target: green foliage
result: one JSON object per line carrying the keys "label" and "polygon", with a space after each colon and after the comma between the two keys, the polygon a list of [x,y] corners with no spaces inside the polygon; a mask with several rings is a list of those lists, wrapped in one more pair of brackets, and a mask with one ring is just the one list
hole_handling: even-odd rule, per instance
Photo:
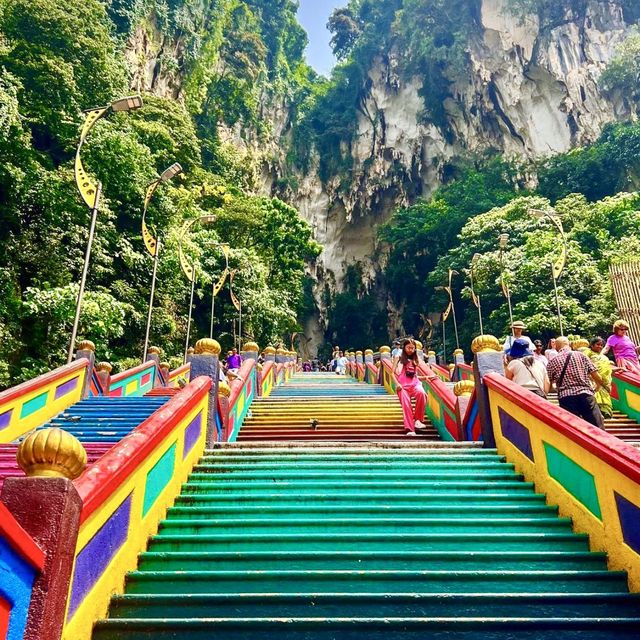
{"label": "green foliage", "polygon": [[[82,151],[85,167],[104,184],[79,333],[96,341],[99,358],[113,361],[120,370],[132,365],[142,350],[153,261],[142,244],[140,222],[146,185],[173,162],[180,162],[185,172],[168,184],[160,185],[148,206],[147,221],[162,242],[150,338],[177,362],[184,350],[189,290],[177,257],[180,243],[198,269],[192,340],[209,334],[212,283],[219,278],[224,265],[219,242],[230,243],[230,268],[238,270],[232,286],[243,304],[243,333],[266,345],[298,329],[296,312],[304,307],[304,261],[319,254],[310,229],[294,209],[279,200],[251,195],[257,181],[254,159],[217,139],[217,127],[222,123],[261,129],[258,98],[272,78],[270,90],[275,98],[291,85],[308,82],[302,57],[305,39],[295,20],[295,3],[240,0],[161,0],[112,0],[104,4],[96,0],[0,0],[0,211],[0,387],[26,379],[64,363],[87,238],[89,213],[78,195],[73,174],[73,160],[84,108],[106,104],[129,91],[120,48],[136,28],[159,27],[178,53],[171,59],[186,75],[187,106],[166,98],[144,96],[145,106],[137,112],[110,114],[96,125]],[[228,347],[237,313],[232,306],[227,285],[216,299],[215,332]],[[184,222],[213,214],[216,222],[203,227],[194,224],[190,236],[181,238]],[[169,63],[166,52],[160,64]]]}
{"label": "green foliage", "polygon": [[635,29],[619,47],[615,57],[610,61],[601,77],[601,83],[604,89],[610,93],[616,93],[623,97],[629,107],[640,100],[640,31]]}

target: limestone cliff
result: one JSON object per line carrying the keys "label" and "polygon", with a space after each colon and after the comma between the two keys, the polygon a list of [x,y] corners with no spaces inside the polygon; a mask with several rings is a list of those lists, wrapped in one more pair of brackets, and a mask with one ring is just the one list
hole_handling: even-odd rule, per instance
{"label": "limestone cliff", "polygon": [[[449,96],[444,103],[446,122],[440,125],[424,120],[424,101],[420,93],[424,77],[403,78],[397,71],[400,53],[396,50],[375,59],[369,71],[369,87],[362,97],[356,135],[349,149],[353,159],[353,178],[347,188],[336,179],[323,183],[314,170],[300,176],[297,190],[288,196],[315,228],[317,240],[325,246],[313,275],[317,277],[316,294],[321,308],[321,293],[327,285],[338,291],[347,265],[361,262],[367,281],[374,282],[382,259],[375,240],[376,225],[388,219],[395,206],[406,204],[419,195],[428,195],[446,179],[447,166],[461,158],[490,150],[510,156],[535,157],[561,152],[595,139],[607,122],[629,116],[619,103],[611,103],[599,90],[597,79],[630,28],[619,2],[588,0],[580,12],[568,8],[555,22],[543,23],[538,15],[517,16],[505,6],[507,0],[481,0],[478,29],[469,38],[467,52],[469,73],[451,83]],[[321,329],[312,322],[306,330],[317,337]]]}

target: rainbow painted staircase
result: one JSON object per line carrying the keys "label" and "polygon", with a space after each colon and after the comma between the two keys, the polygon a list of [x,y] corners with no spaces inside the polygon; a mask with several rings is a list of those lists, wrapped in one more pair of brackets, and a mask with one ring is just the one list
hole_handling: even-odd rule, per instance
{"label": "rainbow painted staircase", "polygon": [[[320,441],[267,442],[272,434],[265,429],[264,440],[226,444],[206,452],[139,561],[138,570],[128,574],[125,594],[113,598],[108,619],[98,622],[93,640],[173,640],[362,639],[514,639],[637,640],[640,629],[640,594],[629,595],[625,573],[608,571],[605,553],[590,553],[587,536],[573,533],[570,520],[563,518],[494,451],[469,443]],[[327,381],[321,376],[301,376],[275,394],[270,404],[292,408],[318,400],[319,395],[338,406],[351,383]],[[241,439],[254,423],[250,421],[240,432]]]}
{"label": "rainbow painted staircase", "polygon": [[[396,396],[390,396],[382,386],[366,384],[345,376],[339,376],[334,373],[309,373],[296,375],[286,384],[276,388],[268,398],[260,398],[253,403],[251,415],[246,418],[237,439],[242,442],[271,441],[383,441],[407,439],[403,425],[402,411]],[[418,439],[439,440],[438,432],[427,422],[428,430],[420,432]]]}
{"label": "rainbow painted staircase", "polygon": [[[154,394],[150,397],[114,397],[100,396],[86,398],[74,404],[40,427],[42,429],[54,427],[60,428],[72,434],[81,441],[87,452],[88,463],[92,464],[125,436],[166,403],[168,396]],[[17,444],[1,444],[0,449],[0,489],[6,477],[24,476],[24,472],[19,468],[16,460]]]}

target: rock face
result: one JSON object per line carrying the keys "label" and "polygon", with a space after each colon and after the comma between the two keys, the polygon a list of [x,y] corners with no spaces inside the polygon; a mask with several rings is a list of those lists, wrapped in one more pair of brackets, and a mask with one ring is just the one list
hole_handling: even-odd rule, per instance
{"label": "rock face", "polygon": [[[470,74],[451,85],[451,97],[444,102],[448,128],[422,121],[423,102],[419,92],[424,79],[416,77],[407,82],[396,73],[398,52],[392,51],[386,59],[376,59],[370,70],[370,89],[363,100],[356,141],[350,149],[354,162],[354,179],[346,191],[339,191],[334,181],[323,185],[315,172],[300,177],[299,189],[290,199],[316,230],[316,239],[325,246],[316,268],[318,303],[325,286],[339,291],[347,265],[360,262],[366,280],[375,281],[382,257],[375,242],[376,226],[389,218],[394,208],[411,202],[418,195],[428,195],[442,183],[448,164],[462,156],[492,150],[510,157],[538,157],[566,151],[595,139],[607,122],[626,116],[619,104],[612,104],[599,92],[598,77],[629,30],[618,2],[590,0],[581,15],[568,10],[556,24],[542,24],[538,15],[516,16],[506,8],[506,0],[482,0],[479,31],[471,37],[468,51]],[[319,337],[320,331],[310,323],[307,333]],[[324,311],[320,305],[320,325],[324,324]]]}

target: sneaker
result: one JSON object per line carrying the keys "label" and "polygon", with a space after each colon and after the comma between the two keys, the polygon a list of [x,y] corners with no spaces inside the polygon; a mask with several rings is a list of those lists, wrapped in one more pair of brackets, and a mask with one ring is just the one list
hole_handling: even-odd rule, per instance
{"label": "sneaker", "polygon": [[427,428],[425,424],[419,420],[415,420],[415,425],[414,425],[416,430],[426,430]]}
{"label": "sneaker", "polygon": [[415,437],[416,435],[415,431],[407,431],[404,433],[408,436]]}

